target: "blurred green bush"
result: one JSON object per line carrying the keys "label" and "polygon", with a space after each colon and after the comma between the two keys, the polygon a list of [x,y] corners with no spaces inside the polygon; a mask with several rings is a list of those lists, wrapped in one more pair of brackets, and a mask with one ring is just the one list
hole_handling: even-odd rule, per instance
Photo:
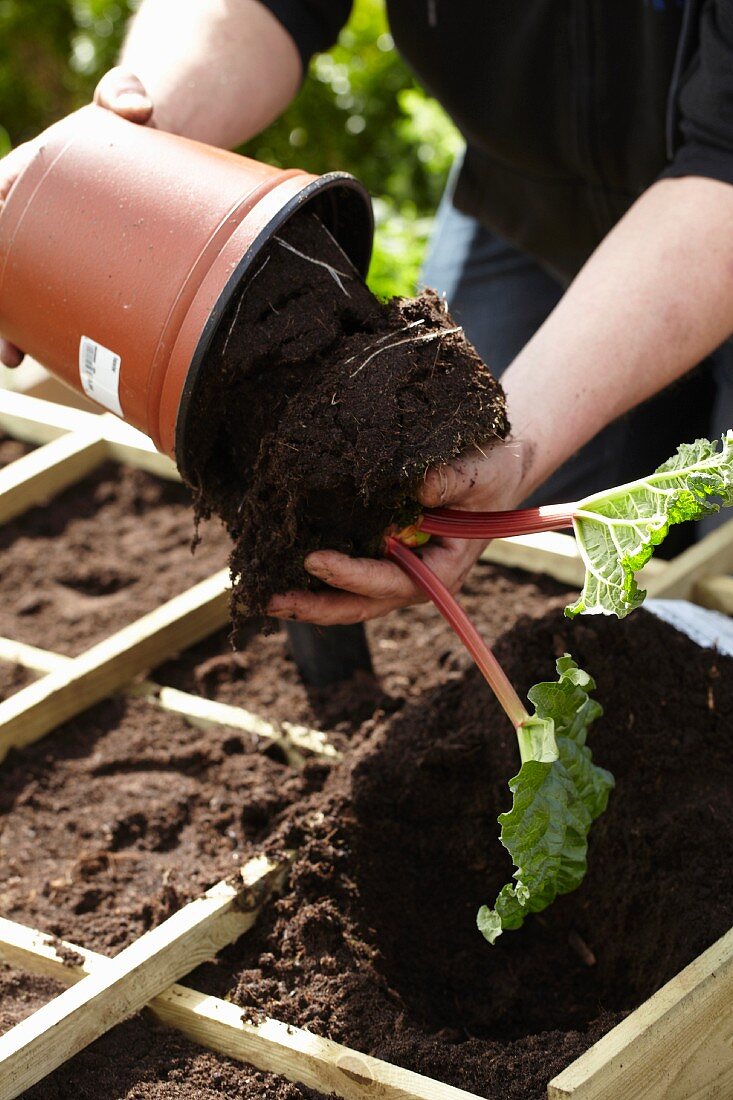
{"label": "blurred green bush", "polygon": [[[461,139],[439,106],[423,92],[397,54],[387,29],[382,0],[356,0],[352,17],[336,46],[328,53],[315,58],[300,94],[282,118],[242,150],[250,155],[278,166],[301,166],[313,172],[346,169],[360,178],[374,195],[378,228],[370,280],[373,290],[383,295],[410,293],[414,289],[433,214]],[[99,77],[114,63],[135,0],[0,0],[0,153],[40,131],[51,122],[88,100]]]}

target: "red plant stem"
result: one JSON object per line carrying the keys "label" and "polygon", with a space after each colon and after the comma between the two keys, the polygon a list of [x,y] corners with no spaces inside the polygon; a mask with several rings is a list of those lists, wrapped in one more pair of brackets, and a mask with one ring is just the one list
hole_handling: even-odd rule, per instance
{"label": "red plant stem", "polygon": [[482,673],[514,727],[518,729],[528,719],[528,713],[493,653],[476,629],[463,608],[428,566],[414,553],[393,537],[388,537],[385,544],[385,556],[395,562],[434,604],[464,644]]}
{"label": "red plant stem", "polygon": [[564,504],[515,510],[476,512],[447,509],[427,509],[417,523],[419,529],[427,534],[460,538],[501,538],[552,530],[559,530],[572,526],[574,512],[578,505]]}

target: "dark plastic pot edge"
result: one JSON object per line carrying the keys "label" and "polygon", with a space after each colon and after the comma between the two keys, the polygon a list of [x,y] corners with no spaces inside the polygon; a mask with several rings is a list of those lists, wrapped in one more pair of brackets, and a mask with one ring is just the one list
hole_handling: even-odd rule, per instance
{"label": "dark plastic pot edge", "polygon": [[[368,191],[356,178],[346,173],[333,172],[318,177],[284,205],[255,239],[244,254],[226,284],[209,316],[200,336],[186,376],[176,420],[175,437],[175,451],[177,466],[183,477],[190,481],[190,472],[186,467],[187,440],[186,435],[187,418],[204,360],[232,298],[242,288],[253,262],[277,230],[307,205],[331,197],[331,216],[328,207],[321,213],[326,225],[362,276],[366,277],[372,253],[374,225],[373,209]],[[361,203],[353,202],[354,211],[360,210],[364,218],[363,226],[354,228],[347,238],[336,223],[335,208],[335,197],[332,193],[342,188],[361,199]]]}

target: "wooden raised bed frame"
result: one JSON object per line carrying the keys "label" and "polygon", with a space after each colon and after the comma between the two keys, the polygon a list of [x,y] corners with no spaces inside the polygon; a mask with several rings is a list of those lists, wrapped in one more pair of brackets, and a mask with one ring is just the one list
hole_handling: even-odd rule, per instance
{"label": "wooden raised bed frame", "polygon": [[[260,857],[248,863],[237,880],[220,883],[112,959],[72,943],[64,946],[78,954],[80,963],[71,967],[58,955],[55,938],[0,917],[0,958],[13,966],[58,980],[70,988],[0,1037],[0,1100],[12,1100],[123,1019],[145,1006],[157,1018],[203,1046],[344,1100],[478,1100],[468,1093],[270,1019],[255,1024],[244,1020],[237,1006],[173,983],[251,927],[262,905],[287,877],[288,857],[275,864]],[[228,575],[224,569],[72,659],[0,637],[0,661],[19,663],[42,676],[0,704],[0,762],[11,748],[33,743],[73,716],[116,691],[129,691],[201,725],[225,724],[280,743],[295,767],[310,753],[329,759],[338,755],[321,732],[285,723],[276,726],[246,711],[135,678],[226,624]],[[700,1100],[733,1095],[733,929],[548,1084],[548,1100]],[[0,522],[7,521],[79,480],[110,458],[172,480],[179,477],[172,463],[154,450],[149,440],[110,414],[98,415],[21,393],[0,390],[0,430],[39,447],[0,471]],[[686,598],[731,614],[733,608],[733,535],[733,519],[670,563],[651,562],[644,579],[651,595]],[[581,584],[583,570],[571,537],[553,533],[494,542],[483,559],[550,575],[566,583]]]}

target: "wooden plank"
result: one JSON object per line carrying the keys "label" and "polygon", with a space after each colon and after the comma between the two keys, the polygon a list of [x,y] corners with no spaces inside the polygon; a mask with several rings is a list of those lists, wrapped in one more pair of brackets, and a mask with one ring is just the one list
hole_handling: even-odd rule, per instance
{"label": "wooden plank", "polygon": [[242,707],[225,704],[199,696],[147,681],[131,689],[131,693],[142,696],[148,701],[171,713],[180,715],[190,722],[206,728],[217,724],[240,730],[264,740],[281,746],[291,764],[302,767],[304,754],[330,760],[340,759],[340,754],[329,742],[324,732],[287,722],[275,724],[268,721]]}
{"label": "wooden plank", "polygon": [[0,389],[0,427],[13,437],[29,442],[42,444],[69,432],[92,432],[99,429],[100,416],[30,396],[23,393]]}
{"label": "wooden plank", "polygon": [[84,432],[66,434],[27,454],[0,470],[0,523],[6,522],[36,505],[47,500],[68,486],[80,480],[104,461],[107,456],[107,445],[99,433]]}
{"label": "wooden plank", "polygon": [[0,662],[16,664],[32,671],[47,674],[66,666],[74,659],[69,657],[62,655],[4,637],[0,637]]}
{"label": "wooden plank", "polygon": [[109,445],[110,457],[119,462],[134,466],[156,476],[170,480],[181,481],[180,475],[174,462],[167,456],[158,451],[148,437],[111,413],[105,413],[100,418],[103,434]]}
{"label": "wooden plank", "polygon": [[733,576],[712,576],[703,578],[693,583],[692,598],[694,602],[704,607],[720,611],[728,615],[733,615]]}
{"label": "wooden plank", "polygon": [[618,1100],[623,1097],[646,1100],[725,1100],[733,1095],[733,934],[731,930],[551,1082],[548,1088],[548,1100]]}
{"label": "wooden plank", "polygon": [[579,587],[583,584],[584,568],[577,551],[574,537],[557,532],[546,532],[533,535],[516,536],[492,541],[481,555],[481,560],[490,562],[508,567],[546,574],[564,583]]}
{"label": "wooden plank", "polygon": [[287,860],[276,865],[262,856],[243,867],[240,880],[219,883],[200,898],[185,907],[64,992],[0,1037],[0,1100],[13,1100],[114,1026],[145,1006],[148,1002],[250,928],[268,897],[285,880]]}
{"label": "wooden plank", "polygon": [[59,668],[0,703],[0,762],[12,747],[21,747],[38,739],[60,724],[129,683],[140,673],[214,632],[228,621],[228,570],[224,569],[124,628]]}
{"label": "wooden plank", "polygon": [[[340,754],[328,741],[326,734],[321,731],[286,722],[276,725],[241,707],[221,703],[146,680],[126,688],[124,693],[142,698],[150,704],[168,712],[179,715],[192,724],[206,728],[219,725],[241,730],[261,739],[280,746],[292,766],[302,767],[306,754],[331,761],[340,758]],[[0,662],[14,663],[41,674],[49,674],[72,665],[74,659],[0,636]]]}
{"label": "wooden plank", "polygon": [[724,574],[733,571],[733,518],[689,548],[669,563],[666,570],[658,577],[652,578],[647,586],[649,596],[664,598],[690,598],[693,592],[694,584],[702,578],[709,575]]}
{"label": "wooden plank", "polygon": [[111,413],[94,414],[33,397],[23,393],[0,390],[0,426],[9,435],[27,442],[44,444],[70,432],[96,434],[108,442],[107,455],[110,459],[140,468],[157,476],[172,480],[180,480],[180,475],[171,459],[157,451],[149,438]]}
{"label": "wooden plank", "polygon": [[[161,1022],[180,1031],[195,1043],[326,1094],[335,1094],[347,1100],[476,1100],[474,1095],[360,1053],[292,1026],[268,1018],[257,1023],[244,1020],[241,1007],[179,985],[174,985],[150,1001],[147,1008]],[[56,939],[0,918],[0,958],[15,967],[71,985],[109,965],[108,957],[65,942],[62,947],[80,956],[79,965],[67,965],[56,951]]]}
{"label": "wooden plank", "polygon": [[150,448],[143,448],[134,443],[115,440],[109,440],[108,445],[109,457],[113,460],[142,470],[157,477],[171,481],[180,482],[181,478],[176,466],[170,458],[155,449],[151,444]]}

